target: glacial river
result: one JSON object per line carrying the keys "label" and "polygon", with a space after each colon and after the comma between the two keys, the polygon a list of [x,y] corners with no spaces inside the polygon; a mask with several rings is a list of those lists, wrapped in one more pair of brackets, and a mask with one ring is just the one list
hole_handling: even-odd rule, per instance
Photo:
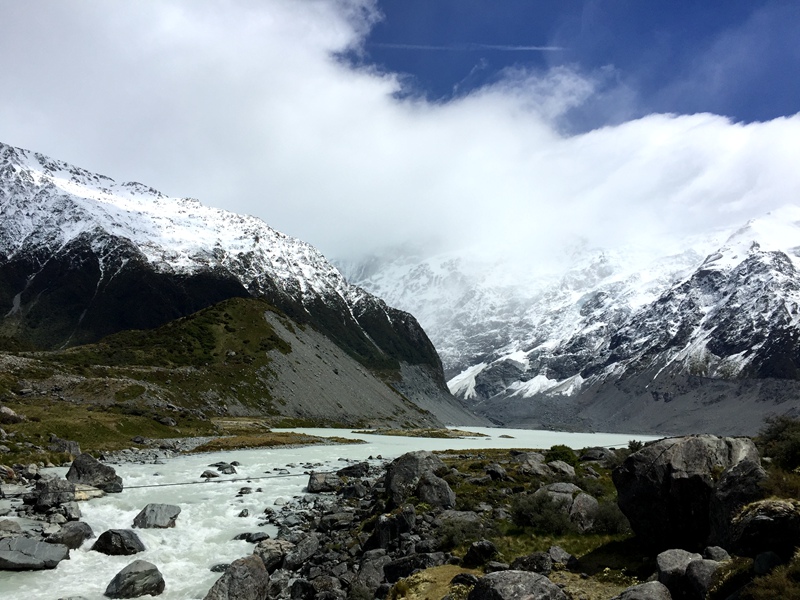
{"label": "glacial river", "polygon": [[[263,531],[275,536],[272,526],[258,528],[259,519],[265,508],[302,493],[308,480],[304,465],[314,464],[317,471],[337,470],[348,463],[339,459],[363,460],[380,455],[385,459],[394,458],[408,451],[480,448],[548,448],[555,444],[565,444],[576,449],[594,446],[625,447],[631,438],[644,441],[657,438],[637,435],[593,433],[589,434],[507,429],[460,428],[489,436],[460,439],[439,439],[357,435],[348,430],[322,429],[296,429],[292,431],[324,436],[335,436],[366,440],[364,444],[231,451],[178,457],[158,465],[127,464],[114,466],[125,487],[123,492],[80,503],[83,517],[97,535],[109,529],[131,529],[133,518],[147,503],[166,503],[181,506],[181,512],[174,529],[136,529],[147,550],[134,556],[107,556],[90,550],[94,540],[89,540],[53,570],[32,572],[0,572],[0,597],[4,600],[54,600],[78,595],[89,600],[101,600],[107,585],[120,570],[135,559],[143,559],[156,565],[165,577],[166,590],[159,598],[166,600],[202,599],[221,573],[209,571],[213,565],[231,562],[252,552],[253,544],[231,539],[239,533]],[[217,461],[239,461],[238,473],[203,483],[200,474]],[[253,488],[253,493],[237,497],[239,490],[244,486]],[[247,508],[250,516],[238,517]],[[63,476],[67,469],[53,469]],[[278,470],[289,471],[280,476]]]}

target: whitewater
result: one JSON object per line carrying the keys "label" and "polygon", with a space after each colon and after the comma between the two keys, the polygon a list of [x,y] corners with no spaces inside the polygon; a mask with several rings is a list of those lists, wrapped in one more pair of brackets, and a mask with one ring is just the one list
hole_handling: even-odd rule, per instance
{"label": "whitewater", "polygon": [[[90,600],[101,600],[107,585],[122,568],[137,559],[145,560],[157,566],[164,576],[167,588],[159,598],[165,600],[202,599],[221,574],[210,570],[212,566],[231,562],[252,552],[254,544],[232,538],[242,533],[263,531],[274,537],[277,532],[273,525],[259,527],[265,508],[280,510],[285,501],[304,494],[309,471],[336,471],[351,462],[367,460],[375,466],[409,451],[493,448],[548,448],[555,444],[565,444],[576,449],[595,446],[626,446],[630,439],[646,440],[655,438],[637,435],[478,428],[461,428],[485,436],[456,439],[419,438],[357,434],[349,430],[304,428],[291,430],[312,435],[345,437],[366,443],[231,451],[180,456],[159,464],[124,464],[114,466],[125,487],[123,492],[80,503],[82,519],[91,526],[96,536],[109,529],[130,529],[135,516],[148,503],[176,504],[182,509],[174,529],[135,529],[147,549],[133,556],[109,556],[89,550],[96,539],[89,539],[54,570],[31,572],[0,572],[0,598],[7,600],[68,598],[75,595]],[[237,473],[204,483],[200,476],[212,463],[238,461]],[[252,487],[253,493],[239,495],[242,487]],[[45,470],[65,475],[65,467]],[[239,516],[245,508],[250,514],[246,517]]]}

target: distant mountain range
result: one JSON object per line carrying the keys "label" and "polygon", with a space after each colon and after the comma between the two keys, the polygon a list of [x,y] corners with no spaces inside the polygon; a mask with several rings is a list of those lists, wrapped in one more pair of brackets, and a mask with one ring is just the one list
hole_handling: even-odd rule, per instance
{"label": "distant mountain range", "polygon": [[[0,333],[7,349],[24,347],[54,351],[90,343],[124,330],[151,330],[233,298],[257,299],[271,307],[259,309],[269,321],[273,308],[282,316],[269,329],[283,342],[267,342],[261,353],[270,353],[270,366],[251,381],[246,403],[238,401],[235,389],[218,389],[208,397],[209,406],[246,414],[259,411],[259,394],[273,413],[345,423],[390,421],[395,424],[480,423],[447,392],[438,353],[414,318],[349,282],[313,246],[277,232],[258,219],[207,207],[194,199],[170,198],[141,183],[117,183],[109,178],[34,152],[0,144]],[[229,332],[218,328],[206,336],[209,363],[220,361],[219,352],[233,352],[228,357],[246,371],[247,367],[227,345],[241,346],[248,337],[239,330],[238,343],[223,339]],[[357,402],[319,403],[313,397],[328,388],[357,397]],[[114,353],[92,351],[90,364],[119,363],[121,341],[115,337]],[[226,316],[234,321],[249,310],[234,304]],[[163,387],[151,390],[150,399],[156,403],[167,392]],[[317,352],[298,351],[309,344],[321,346]],[[161,357],[170,365],[176,348]],[[146,353],[138,339],[138,364]],[[354,380],[339,386],[343,372]],[[246,340],[251,350],[264,340]],[[173,366],[209,366],[190,362]]]}
{"label": "distant mountain range", "polygon": [[532,256],[530,271],[511,276],[519,257],[489,258],[464,252],[430,256],[395,249],[389,254],[339,266],[351,281],[418,317],[441,355],[451,391],[497,423],[514,426],[666,433],[707,432],[753,434],[770,414],[800,414],[800,207],[790,205],[731,231],[715,231],[688,239],[666,239],[657,247],[599,249],[578,245],[565,250],[562,270],[538,277]]}

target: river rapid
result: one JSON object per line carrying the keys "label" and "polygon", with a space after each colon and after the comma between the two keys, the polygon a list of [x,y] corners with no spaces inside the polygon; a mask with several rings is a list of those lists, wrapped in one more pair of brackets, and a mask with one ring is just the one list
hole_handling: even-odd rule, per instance
{"label": "river rapid", "polygon": [[[4,600],[56,599],[78,596],[91,600],[101,600],[107,585],[122,568],[139,558],[156,565],[165,577],[166,589],[159,598],[165,600],[202,599],[220,575],[209,568],[252,553],[253,544],[233,538],[239,533],[264,531],[274,537],[276,532],[273,526],[259,527],[265,507],[281,508],[282,500],[304,494],[310,464],[317,471],[336,471],[352,461],[371,460],[371,464],[379,464],[409,451],[492,448],[549,448],[555,444],[564,444],[576,449],[594,446],[626,446],[630,439],[646,441],[655,437],[623,434],[581,433],[487,428],[459,428],[488,436],[459,439],[416,438],[355,434],[349,430],[303,428],[291,430],[321,436],[335,436],[365,440],[363,444],[314,446],[293,448],[241,450],[175,457],[164,464],[130,464],[114,465],[125,486],[124,492],[81,503],[82,519],[91,526],[96,536],[109,529],[129,529],[139,511],[148,503],[176,504],[182,509],[174,529],[135,529],[147,550],[133,556],[109,556],[89,550],[95,539],[88,540],[54,570],[30,572],[0,572],[0,597]],[[203,482],[199,475],[217,461],[239,461],[238,473]],[[242,487],[251,487],[254,493],[238,495]],[[66,468],[48,470],[65,476]],[[250,512],[248,517],[238,517],[244,508]]]}

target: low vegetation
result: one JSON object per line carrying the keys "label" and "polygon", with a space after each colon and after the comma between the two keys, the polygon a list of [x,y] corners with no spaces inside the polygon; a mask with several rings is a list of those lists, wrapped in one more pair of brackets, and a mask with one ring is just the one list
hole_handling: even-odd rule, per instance
{"label": "low vegetation", "polygon": [[357,434],[372,435],[399,436],[404,437],[436,438],[447,439],[460,439],[474,437],[487,437],[485,434],[455,429],[437,428],[422,428],[390,429],[372,429],[353,431]]}

